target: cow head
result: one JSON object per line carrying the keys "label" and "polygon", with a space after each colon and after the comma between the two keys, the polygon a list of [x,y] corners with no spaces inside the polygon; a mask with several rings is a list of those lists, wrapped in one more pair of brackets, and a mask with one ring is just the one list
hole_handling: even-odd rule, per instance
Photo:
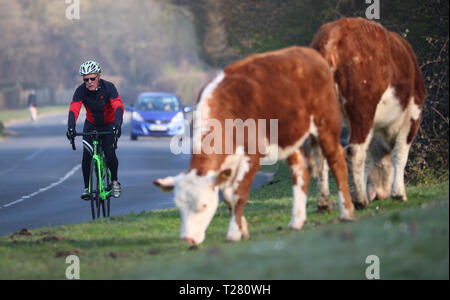
{"label": "cow head", "polygon": [[180,212],[182,222],[180,238],[192,244],[198,245],[204,241],[206,230],[216,211],[218,206],[218,188],[226,182],[231,176],[231,170],[228,169],[215,173],[211,171],[205,176],[198,176],[195,169],[186,174],[182,173],[174,177],[166,177],[152,182],[163,191],[169,192],[174,189],[175,203]]}

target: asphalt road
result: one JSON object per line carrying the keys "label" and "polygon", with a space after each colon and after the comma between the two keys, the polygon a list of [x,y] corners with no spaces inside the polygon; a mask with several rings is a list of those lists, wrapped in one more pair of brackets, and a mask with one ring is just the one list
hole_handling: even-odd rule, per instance
{"label": "asphalt road", "polygon": [[[91,220],[90,203],[79,199],[83,189],[81,168],[82,146],[81,137],[76,140],[77,150],[73,151],[65,135],[67,120],[67,114],[40,117],[36,123],[24,122],[6,127],[10,137],[0,140],[0,236],[15,232],[25,228],[29,229],[81,222]],[[151,183],[155,179],[179,173],[188,169],[190,155],[185,154],[175,155],[170,152],[170,138],[155,138],[149,137],[141,138],[137,141],[131,141],[129,135],[130,129],[129,122],[124,122],[123,133],[118,145],[117,154],[119,161],[119,180],[122,186],[122,195],[119,199],[112,198],[111,207],[111,216],[144,211],[173,207],[173,193],[163,193]],[[268,175],[258,174],[252,188],[257,188],[269,179]],[[80,114],[77,131],[81,133],[84,116]]]}

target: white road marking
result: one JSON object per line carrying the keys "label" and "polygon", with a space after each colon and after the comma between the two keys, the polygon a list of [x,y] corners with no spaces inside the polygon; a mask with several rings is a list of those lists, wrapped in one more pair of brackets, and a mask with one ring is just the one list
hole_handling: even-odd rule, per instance
{"label": "white road marking", "polygon": [[37,150],[33,153],[24,159],[26,161],[32,160],[32,159],[45,150],[47,149],[45,148],[41,148]]}
{"label": "white road marking", "polygon": [[0,176],[2,176],[14,170],[20,165],[17,164],[15,164],[9,168],[5,170],[0,172]]}
{"label": "white road marking", "polygon": [[[45,148],[40,148],[22,160],[27,161],[29,161],[45,150],[47,149]],[[19,166],[20,165],[16,163],[9,168],[5,170],[1,171],[0,172],[0,176],[2,176],[18,168]]]}
{"label": "white road marking", "polygon": [[28,195],[23,196],[19,199],[4,205],[0,208],[0,210],[17,204],[22,202],[35,196],[39,194],[47,191],[57,186],[62,183],[75,173],[77,171],[81,168],[81,164],[78,164],[67,173],[61,178],[58,181],[54,182],[47,186],[38,190],[38,191],[32,193]]}

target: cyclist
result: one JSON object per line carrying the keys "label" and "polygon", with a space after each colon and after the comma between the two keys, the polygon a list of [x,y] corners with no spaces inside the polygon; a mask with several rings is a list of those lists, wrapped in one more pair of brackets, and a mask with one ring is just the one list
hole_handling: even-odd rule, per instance
{"label": "cyclist", "polygon": [[[119,94],[113,83],[100,79],[101,71],[100,65],[94,61],[87,61],[80,66],[79,72],[85,82],[76,89],[69,109],[67,138],[72,139],[76,133],[76,123],[82,104],[83,104],[86,110],[86,118],[83,130],[84,132],[101,131],[112,131],[115,135],[104,135],[100,137],[102,141],[102,146],[106,160],[106,163],[111,173],[112,187],[112,193],[115,198],[120,197],[121,191],[121,187],[118,181],[118,160],[113,146],[115,137],[119,138],[121,135],[121,128],[124,110],[123,104]],[[88,191],[90,167],[93,153],[92,138],[86,135],[83,139],[83,147],[82,169],[84,180],[84,191],[80,197],[84,200],[90,200]]]}

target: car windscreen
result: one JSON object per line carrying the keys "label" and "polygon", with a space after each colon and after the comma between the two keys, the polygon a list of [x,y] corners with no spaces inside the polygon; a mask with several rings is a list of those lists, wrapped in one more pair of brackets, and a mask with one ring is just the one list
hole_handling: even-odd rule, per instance
{"label": "car windscreen", "polygon": [[143,111],[180,111],[179,103],[176,97],[172,96],[140,96],[137,102],[136,106],[136,110]]}

